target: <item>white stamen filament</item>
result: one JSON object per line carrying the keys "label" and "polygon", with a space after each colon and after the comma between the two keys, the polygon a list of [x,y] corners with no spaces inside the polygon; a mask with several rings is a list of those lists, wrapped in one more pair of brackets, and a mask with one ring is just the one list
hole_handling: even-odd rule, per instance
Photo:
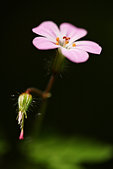
{"label": "white stamen filament", "polygon": [[23,112],[19,111],[18,120],[18,124],[21,124],[22,118],[22,113]]}

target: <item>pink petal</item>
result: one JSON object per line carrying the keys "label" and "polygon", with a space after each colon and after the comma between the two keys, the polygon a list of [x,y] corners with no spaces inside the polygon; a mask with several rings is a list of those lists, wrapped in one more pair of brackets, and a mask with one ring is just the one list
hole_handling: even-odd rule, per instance
{"label": "pink petal", "polygon": [[63,55],[71,61],[77,63],[79,63],[87,61],[89,57],[88,53],[84,51],[77,49],[71,49],[61,48],[61,51]]}
{"label": "pink petal", "polygon": [[60,26],[60,30],[62,35],[65,36],[72,38],[70,40],[71,43],[74,41],[79,39],[83,37],[87,34],[87,31],[85,29],[81,28],[79,28],[69,23],[62,23]]}
{"label": "pink petal", "polygon": [[55,40],[56,42],[56,37],[60,34],[59,30],[57,26],[54,22],[50,21],[47,21],[43,22],[38,26],[37,27],[32,29],[33,32],[39,35],[44,36],[50,39],[51,40]]}
{"label": "pink petal", "polygon": [[97,43],[90,41],[79,41],[75,42],[76,44],[76,48],[79,49],[92,53],[96,54],[100,54],[102,49]]}
{"label": "pink petal", "polygon": [[33,39],[33,45],[37,48],[41,50],[45,50],[58,48],[60,46],[58,45],[57,45],[50,41],[46,38],[42,37],[35,37],[37,38]]}

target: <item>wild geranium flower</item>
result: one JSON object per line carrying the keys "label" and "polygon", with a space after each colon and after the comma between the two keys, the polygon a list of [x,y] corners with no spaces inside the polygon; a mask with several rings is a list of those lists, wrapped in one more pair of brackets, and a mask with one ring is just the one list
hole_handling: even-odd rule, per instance
{"label": "wild geranium flower", "polygon": [[34,46],[39,49],[41,50],[45,50],[59,48],[60,52],[68,59],[73,62],[78,63],[87,61],[89,57],[89,55],[87,52],[96,54],[100,54],[101,52],[101,48],[97,43],[90,41],[76,41],[79,39],[83,37],[87,34],[87,31],[85,29],[81,28],[79,28],[69,23],[62,23],[58,29],[58,27],[54,22],[50,21],[44,21],[38,26],[32,29],[33,32],[39,35],[41,35],[41,37],[36,37],[33,41]]}

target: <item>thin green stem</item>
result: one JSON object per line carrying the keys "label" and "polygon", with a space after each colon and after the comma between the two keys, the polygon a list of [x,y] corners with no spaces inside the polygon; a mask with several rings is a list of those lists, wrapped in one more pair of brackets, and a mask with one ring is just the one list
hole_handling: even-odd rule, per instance
{"label": "thin green stem", "polygon": [[33,129],[33,137],[36,137],[37,139],[37,135],[41,132],[40,131],[42,124],[45,114],[47,105],[47,101],[50,96],[51,96],[50,92],[54,83],[56,75],[63,70],[64,64],[64,56],[60,53],[62,52],[59,52],[55,59],[53,66],[53,72],[46,87],[44,91],[38,90],[40,89],[32,88],[28,88],[26,91],[26,93],[34,93],[41,97],[42,99],[42,105],[41,105],[39,114],[38,118],[36,118],[35,124],[33,125],[35,125]]}
{"label": "thin green stem", "polygon": [[34,138],[38,136],[40,132],[42,124],[45,114],[47,105],[47,101],[50,95],[50,92],[53,85],[55,79],[55,75],[53,74],[52,74],[46,87],[43,93],[42,94],[42,102],[39,113],[37,114],[39,114],[37,119],[36,120],[34,125],[35,125],[33,129],[34,131],[33,132],[33,136]]}
{"label": "thin green stem", "polygon": [[47,105],[47,98],[45,101],[44,99],[40,107],[40,111],[38,113],[38,118],[36,118],[34,124],[32,133],[33,137],[34,138],[38,138],[39,133],[40,135],[41,126],[42,128],[42,123],[44,119],[45,114]]}
{"label": "thin green stem", "polygon": [[47,105],[47,99],[51,96],[50,92],[52,88],[53,84],[55,80],[55,75],[57,74],[53,73],[50,78],[48,83],[44,91],[38,90],[40,89],[32,88],[28,88],[25,93],[31,94],[35,94],[42,98],[42,103],[40,107],[40,110],[38,114],[38,118],[36,118],[33,128],[33,133],[32,133],[34,138],[37,138],[37,136],[40,132],[40,131],[42,124],[45,114]]}

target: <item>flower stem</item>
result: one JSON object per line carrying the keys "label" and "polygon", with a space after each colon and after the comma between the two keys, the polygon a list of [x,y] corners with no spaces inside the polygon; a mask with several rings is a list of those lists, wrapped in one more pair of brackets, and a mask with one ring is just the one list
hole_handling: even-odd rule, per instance
{"label": "flower stem", "polygon": [[35,140],[35,137],[37,140],[39,133],[40,135],[41,126],[42,128],[42,123],[44,119],[45,114],[47,105],[47,99],[45,99],[44,101],[43,99],[41,106],[40,107],[40,111],[38,113],[38,118],[36,118],[34,124],[32,132],[32,136]]}
{"label": "flower stem", "polygon": [[45,94],[50,92],[52,87],[55,80],[55,74],[53,73],[50,78],[48,83],[44,92]]}
{"label": "flower stem", "polygon": [[42,96],[42,92],[43,93],[41,90],[34,88],[28,88],[25,93],[31,94],[32,93],[39,95],[37,96]]}
{"label": "flower stem", "polygon": [[42,98],[42,103],[40,107],[40,110],[38,114],[38,118],[36,118],[33,128],[33,133],[32,133],[34,138],[38,138],[37,137],[40,132],[43,120],[45,115],[47,104],[47,99],[51,96],[50,92],[52,88],[53,84],[54,83],[56,74],[54,73],[53,73],[50,78],[48,83],[44,91],[34,88],[28,88],[25,93],[31,94],[32,93],[37,95]]}
{"label": "flower stem", "polygon": [[48,83],[44,91],[42,91],[36,88],[28,88],[25,93],[31,94],[32,93],[33,93],[41,97],[43,98],[41,99],[45,99],[44,100],[50,97],[52,95],[49,93],[52,87],[55,80],[55,73],[53,73],[50,78]]}
{"label": "flower stem", "polygon": [[34,124],[35,126],[33,128],[33,133],[32,133],[34,138],[38,138],[37,137],[40,132],[40,131],[42,124],[45,114],[47,105],[47,101],[48,99],[51,95],[50,91],[51,91],[53,85],[57,74],[58,74],[63,70],[64,66],[64,60],[65,60],[63,55],[62,55],[60,51],[59,51],[55,59],[53,64],[52,71],[53,72],[46,87],[44,91],[38,90],[40,89],[32,88],[28,88],[26,91],[26,93],[30,93],[28,94],[32,93],[36,94],[42,98],[42,103],[40,107],[40,110],[38,114],[39,115],[38,118],[37,117]]}

